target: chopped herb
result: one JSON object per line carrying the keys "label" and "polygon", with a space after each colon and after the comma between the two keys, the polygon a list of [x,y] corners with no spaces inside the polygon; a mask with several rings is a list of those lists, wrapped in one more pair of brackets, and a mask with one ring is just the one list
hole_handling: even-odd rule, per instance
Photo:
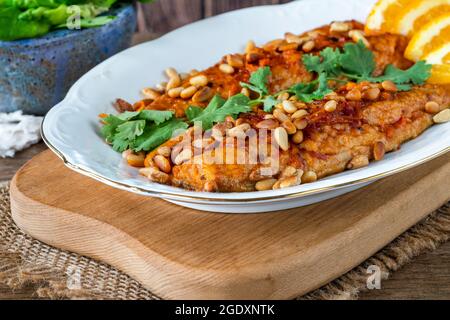
{"label": "chopped herb", "polygon": [[248,97],[242,94],[238,94],[231,97],[227,100],[222,99],[221,97],[216,95],[204,110],[198,107],[190,106],[187,111],[186,114],[191,123],[200,122],[204,130],[210,129],[213,125],[215,123],[223,122],[227,116],[237,117],[241,113],[251,111],[250,100]]}
{"label": "chopped herb", "polygon": [[240,83],[242,87],[247,88],[257,93],[259,93],[260,97],[260,98],[265,95],[269,94],[268,86],[267,88],[268,79],[271,75],[271,72],[270,67],[266,66],[266,67],[259,68],[259,69],[251,74],[249,81],[249,83],[240,82],[242,83]]}
{"label": "chopped herb", "polygon": [[376,65],[373,52],[366,47],[361,40],[357,43],[346,43],[342,52],[338,49],[327,48],[321,51],[319,56],[309,54],[303,56],[303,61],[308,71],[320,74],[325,74],[328,80],[343,76],[349,79],[358,81],[381,82],[387,80],[394,82],[397,86],[399,90],[411,90],[411,84],[419,85],[424,83],[430,76],[431,65],[426,64],[424,61],[419,61],[410,68],[406,70],[399,69],[392,65],[388,65],[383,76],[375,77],[373,75]]}
{"label": "chopped herb", "polygon": [[[125,112],[118,115],[109,115],[103,119],[105,125],[102,127],[101,132],[106,141],[112,144],[114,150],[121,152],[128,149],[132,149],[135,151],[145,150],[147,151],[154,147],[154,141],[159,141],[164,139],[172,128],[178,129],[185,126],[177,125],[178,119],[172,119],[174,114],[170,111],[146,110],[138,112]],[[151,140],[143,141],[151,135]]]}

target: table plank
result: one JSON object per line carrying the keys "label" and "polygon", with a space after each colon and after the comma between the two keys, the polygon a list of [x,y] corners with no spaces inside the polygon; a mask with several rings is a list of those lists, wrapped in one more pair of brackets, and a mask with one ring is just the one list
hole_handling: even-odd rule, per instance
{"label": "table plank", "polygon": [[10,180],[18,169],[27,161],[37,154],[46,149],[46,145],[42,142],[35,145],[23,151],[17,153],[14,158],[0,158],[0,181]]}
{"label": "table plank", "polygon": [[[206,18],[212,16],[229,11],[253,6],[262,5],[279,4],[281,0],[230,0],[226,1],[210,0],[204,0],[204,14]],[[288,0],[283,2],[289,2]]]}
{"label": "table plank", "polygon": [[149,4],[143,4],[142,7],[144,12],[144,16],[146,21],[147,31],[156,34],[162,34],[189,23],[201,19],[203,16],[203,5],[202,0],[165,0],[161,1],[157,1]]}

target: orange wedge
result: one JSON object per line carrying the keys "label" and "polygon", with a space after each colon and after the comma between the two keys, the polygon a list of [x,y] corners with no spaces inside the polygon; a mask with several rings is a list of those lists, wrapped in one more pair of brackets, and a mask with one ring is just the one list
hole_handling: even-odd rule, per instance
{"label": "orange wedge", "polygon": [[433,84],[449,84],[450,82],[450,64],[441,64],[439,65],[433,65],[431,72],[431,75],[427,82]]}
{"label": "orange wedge", "polygon": [[428,63],[433,65],[431,72],[431,76],[428,80],[428,83],[441,84],[446,84],[450,83],[450,39],[447,39],[447,42],[438,47],[432,51],[425,54],[421,59],[425,60]]}
{"label": "orange wedge", "polygon": [[415,33],[409,43],[405,53],[405,57],[410,60],[415,61],[421,60],[425,56],[439,48],[450,42],[450,13],[446,13],[438,17],[437,19],[426,24]]}
{"label": "orange wedge", "polygon": [[366,22],[366,34],[374,34],[380,32],[385,32],[404,35],[411,36],[424,25],[434,20],[443,14],[450,11],[450,0],[379,0],[370,14]]}
{"label": "orange wedge", "polygon": [[397,18],[404,10],[410,0],[379,0],[374,6],[366,21],[365,30],[366,34],[376,34],[382,32],[393,32]]}
{"label": "orange wedge", "polygon": [[450,13],[450,0],[412,0],[405,9],[405,12],[402,17],[398,20],[396,28],[397,33],[405,35],[410,36],[420,29],[428,23],[433,21],[443,14],[446,13]]}

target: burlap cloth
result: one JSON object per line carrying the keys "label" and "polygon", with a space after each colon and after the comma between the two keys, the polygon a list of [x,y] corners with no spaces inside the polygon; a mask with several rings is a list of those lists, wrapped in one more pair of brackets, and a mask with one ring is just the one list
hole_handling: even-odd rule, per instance
{"label": "burlap cloth", "polygon": [[[136,281],[113,267],[86,257],[54,248],[32,238],[20,231],[11,218],[9,198],[9,190],[7,185],[0,185],[0,282],[6,284],[14,290],[32,284],[35,289],[35,298],[67,299],[157,299],[159,298],[144,288]],[[367,267],[371,265],[379,266],[385,280],[392,273],[410,261],[416,256],[426,251],[433,250],[439,245],[450,239],[450,202],[449,202],[396,239],[371,258],[341,277],[299,299],[356,299],[359,293],[366,290],[367,275]],[[73,283],[74,269],[76,273],[76,287]]]}

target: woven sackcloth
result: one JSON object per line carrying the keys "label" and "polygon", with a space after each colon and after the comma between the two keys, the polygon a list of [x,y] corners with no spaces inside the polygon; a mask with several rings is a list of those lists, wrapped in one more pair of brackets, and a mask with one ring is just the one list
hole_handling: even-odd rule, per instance
{"label": "woven sackcloth", "polygon": [[[31,285],[36,288],[35,294],[36,298],[66,299],[159,299],[136,281],[113,267],[86,257],[54,248],[32,238],[21,231],[14,223],[11,217],[9,198],[9,189],[7,185],[0,186],[0,283],[4,283],[13,289]],[[368,266],[375,265],[381,269],[384,280],[388,278],[389,274],[403,266],[416,256],[426,251],[433,250],[440,244],[450,239],[450,202],[449,202],[393,241],[374,256],[341,277],[299,299],[356,299],[359,293],[366,290]],[[77,287],[72,284],[74,269],[77,273]]]}

